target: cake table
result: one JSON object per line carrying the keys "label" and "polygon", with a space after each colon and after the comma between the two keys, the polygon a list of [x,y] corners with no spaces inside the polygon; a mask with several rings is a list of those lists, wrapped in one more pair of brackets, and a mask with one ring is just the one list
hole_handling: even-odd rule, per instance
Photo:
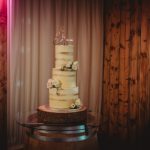
{"label": "cake table", "polygon": [[[65,122],[60,123],[56,123],[56,120],[54,125],[54,123],[48,123],[48,124],[45,122],[39,122],[39,116],[38,112],[34,111],[36,112],[22,113],[18,113],[17,116],[16,120],[18,124],[26,128],[27,135],[32,138],[42,141],[49,142],[75,142],[84,141],[96,135],[98,126],[96,125],[94,120],[89,119],[88,115],[87,118],[87,122],[85,123],[81,122],[80,124],[78,121],[78,124],[69,122],[70,123],[62,124]],[[84,106],[81,110],[81,112],[86,110],[86,108]],[[47,107],[45,106],[41,106],[40,109],[43,108]],[[83,121],[82,119],[81,121]],[[26,115],[27,114],[29,115]]]}

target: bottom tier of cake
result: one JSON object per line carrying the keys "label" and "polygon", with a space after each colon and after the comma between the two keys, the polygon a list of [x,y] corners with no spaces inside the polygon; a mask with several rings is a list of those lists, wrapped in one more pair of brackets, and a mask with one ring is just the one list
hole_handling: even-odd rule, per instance
{"label": "bottom tier of cake", "polygon": [[67,124],[65,125],[74,124],[85,124],[87,121],[87,108],[84,106],[79,107],[81,108],[75,109],[56,109],[50,108],[50,107],[46,105],[41,105],[43,106],[39,106],[38,111],[38,122],[50,124]]}

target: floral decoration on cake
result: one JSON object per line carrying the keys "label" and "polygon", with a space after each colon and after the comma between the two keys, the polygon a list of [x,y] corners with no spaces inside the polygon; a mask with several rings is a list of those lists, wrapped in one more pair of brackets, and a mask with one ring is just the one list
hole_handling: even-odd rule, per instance
{"label": "floral decoration on cake", "polygon": [[76,106],[80,107],[81,105],[81,101],[78,97],[78,99],[76,99],[75,104]]}
{"label": "floral decoration on cake", "polygon": [[61,82],[59,80],[53,79],[49,79],[47,83],[47,88],[58,88],[56,89],[61,88]]}
{"label": "floral decoration on cake", "polygon": [[70,109],[76,109],[80,108],[81,104],[81,100],[79,98],[75,100],[75,102],[70,105]]}
{"label": "floral decoration on cake", "polygon": [[76,71],[78,69],[79,65],[78,61],[73,61],[75,62],[69,62],[66,64],[64,64],[59,68],[63,71]]}

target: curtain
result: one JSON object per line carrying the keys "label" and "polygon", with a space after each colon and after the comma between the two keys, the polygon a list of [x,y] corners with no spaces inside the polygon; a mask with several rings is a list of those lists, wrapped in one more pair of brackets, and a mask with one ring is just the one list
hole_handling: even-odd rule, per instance
{"label": "curtain", "polygon": [[9,93],[8,100],[8,131],[9,143],[17,143],[21,138],[15,118],[17,112],[30,112],[37,109],[38,105],[47,104],[48,102],[48,90],[46,86],[48,79],[51,78],[52,70],[54,66],[54,54],[55,50],[53,41],[56,33],[59,27],[63,27],[67,37],[74,39],[74,59],[79,61],[78,79],[77,84],[80,89],[80,97],[82,101],[96,116],[99,120],[100,109],[101,95],[103,54],[102,43],[102,4],[101,0],[51,0],[10,0],[10,4],[9,23],[8,27],[9,33],[9,58],[8,69],[9,67],[8,75],[9,85],[8,89]]}
{"label": "curtain", "polygon": [[6,129],[6,123],[7,119],[6,115],[7,113],[6,109],[7,101],[7,4],[5,0],[0,0],[0,146],[1,150],[7,149],[6,148]]}

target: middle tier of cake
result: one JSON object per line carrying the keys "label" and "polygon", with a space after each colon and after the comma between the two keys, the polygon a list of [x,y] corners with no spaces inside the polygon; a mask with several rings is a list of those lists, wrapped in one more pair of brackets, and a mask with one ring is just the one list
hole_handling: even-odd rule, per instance
{"label": "middle tier of cake", "polygon": [[61,83],[61,88],[64,89],[68,88],[72,88],[76,87],[76,71],[62,71],[58,69],[54,68],[53,67],[52,74],[52,78],[60,81]]}

